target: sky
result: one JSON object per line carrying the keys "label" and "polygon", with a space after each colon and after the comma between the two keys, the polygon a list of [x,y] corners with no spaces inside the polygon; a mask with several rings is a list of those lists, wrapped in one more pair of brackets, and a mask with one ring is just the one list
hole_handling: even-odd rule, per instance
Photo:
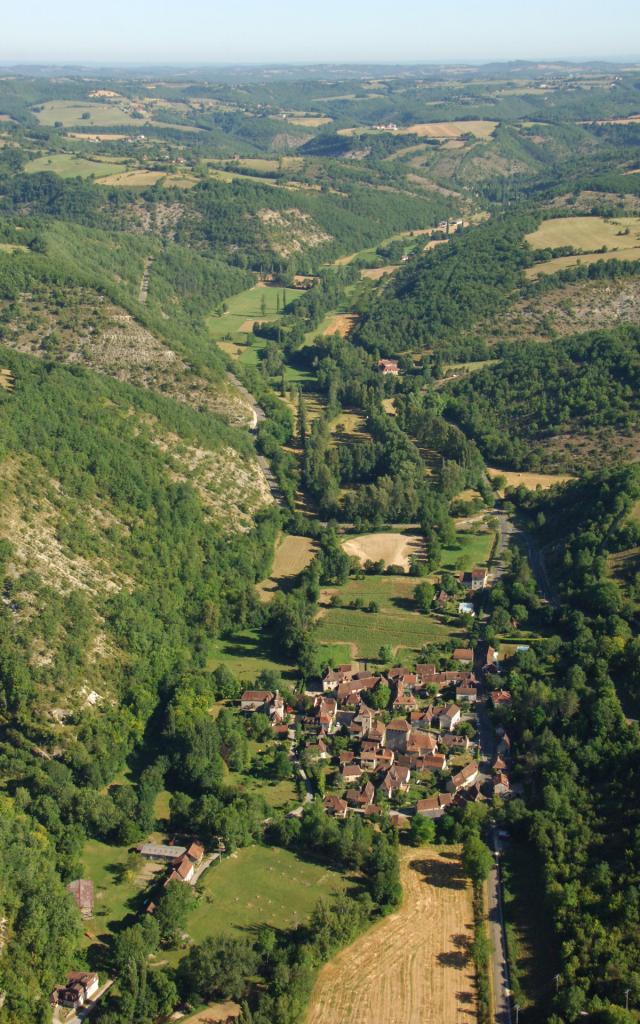
{"label": "sky", "polygon": [[640,56],[640,3],[636,0],[399,0],[255,0],[108,0],[104,4],[85,0],[6,0],[0,22],[0,62],[116,62],[192,64],[314,62],[381,62],[571,58],[627,58]]}

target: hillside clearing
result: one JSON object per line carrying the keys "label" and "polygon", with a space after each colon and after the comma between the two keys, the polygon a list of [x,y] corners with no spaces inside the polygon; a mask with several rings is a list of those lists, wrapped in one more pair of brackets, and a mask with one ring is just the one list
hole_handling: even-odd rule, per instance
{"label": "hillside clearing", "polygon": [[535,250],[559,248],[565,246],[573,246],[579,253],[559,257],[527,269],[526,277],[533,278],[541,274],[553,273],[581,262],[591,263],[601,259],[640,259],[640,217],[621,217],[609,220],[602,217],[585,216],[552,218],[543,222],[536,231],[526,236],[526,240]]}
{"label": "hillside clearing", "polygon": [[84,158],[70,154],[62,153],[36,158],[25,165],[25,173],[38,173],[47,172],[54,173],[63,178],[78,177],[86,178],[92,176],[99,178],[115,174],[122,171],[122,165],[120,161],[105,162]]}
{"label": "hillside clearing", "polygon": [[324,331],[325,337],[330,337],[334,334],[339,334],[341,338],[345,338],[353,329],[357,323],[358,319],[355,313],[335,313]]}
{"label": "hillside clearing", "polygon": [[541,275],[555,274],[561,271],[575,266],[592,264],[601,261],[608,261],[617,259],[635,261],[640,259],[640,245],[639,247],[623,249],[601,253],[576,254],[554,258],[526,269],[525,276],[529,279],[534,279]]}
{"label": "hillside clearing", "polygon": [[141,130],[147,117],[134,117],[131,111],[125,108],[124,104],[69,100],[54,100],[42,104],[35,112],[40,123],[50,127],[59,122],[65,127],[90,126],[102,126],[107,127],[125,125],[137,126]]}
{"label": "hillside clearing", "polygon": [[543,221],[536,231],[526,236],[527,242],[535,249],[556,248],[569,245],[588,253],[593,252],[604,245],[616,249],[626,249],[638,247],[640,237],[640,217],[621,217],[609,220],[602,217],[586,216],[553,218]]}
{"label": "hillside clearing", "polygon": [[395,272],[399,269],[399,265],[390,265],[385,267],[373,268],[366,268],[361,270],[361,276],[365,279],[376,281]]}
{"label": "hillside clearing", "polygon": [[225,300],[226,310],[221,316],[211,316],[207,322],[210,336],[215,340],[224,338],[228,335],[242,335],[251,332],[254,323],[269,322],[275,319],[282,307],[298,299],[303,293],[298,289],[269,286],[259,283]]}
{"label": "hillside clearing", "polygon": [[395,533],[389,532],[368,534],[355,537],[350,537],[343,542],[343,548],[346,553],[359,559],[362,564],[367,560],[376,561],[383,560],[386,566],[393,564],[402,566],[407,572],[410,565],[410,558],[411,554],[420,555],[424,553],[423,542],[418,532],[413,533]]}
{"label": "hillside clearing", "polygon": [[[567,474],[554,474],[527,472],[506,471],[495,468],[487,467],[487,473],[490,478],[503,477],[506,481],[506,487],[516,487],[523,485],[530,490],[542,489],[547,490],[557,484],[563,484],[575,478]],[[505,488],[502,488],[500,494],[504,495]]]}
{"label": "hillside clearing", "polygon": [[462,1021],[475,1019],[475,994],[474,969],[469,949],[473,938],[471,891],[469,884],[462,874],[458,849],[438,847],[419,851],[401,849],[401,871],[404,899],[401,909],[377,925],[322,968],[315,986],[305,1024],[458,1024]]}
{"label": "hillside clearing", "polygon": [[272,598],[279,588],[283,580],[295,578],[309,565],[317,549],[317,544],[309,538],[300,536],[288,535],[279,540],[276,547],[272,572],[270,577],[258,585],[258,590],[261,600],[268,601]]}

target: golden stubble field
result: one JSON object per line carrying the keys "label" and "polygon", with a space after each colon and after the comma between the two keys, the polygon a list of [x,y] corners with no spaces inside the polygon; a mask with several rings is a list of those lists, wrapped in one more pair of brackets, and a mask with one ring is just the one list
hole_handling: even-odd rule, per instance
{"label": "golden stubble field", "polygon": [[374,927],[325,966],[318,976],[305,1024],[469,1024],[477,1018],[474,972],[470,951],[473,934],[471,888],[462,871],[459,848],[436,847],[401,851],[401,867],[404,897],[401,909]]}

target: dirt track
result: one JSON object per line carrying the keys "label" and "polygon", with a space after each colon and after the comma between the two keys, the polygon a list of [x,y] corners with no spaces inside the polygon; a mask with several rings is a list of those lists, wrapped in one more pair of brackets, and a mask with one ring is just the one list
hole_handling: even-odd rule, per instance
{"label": "dirt track", "polygon": [[317,980],[305,1024],[471,1024],[477,1018],[473,964],[468,950],[473,937],[471,890],[461,871],[458,850],[443,847],[401,851],[404,900],[402,908],[368,932],[323,968]]}

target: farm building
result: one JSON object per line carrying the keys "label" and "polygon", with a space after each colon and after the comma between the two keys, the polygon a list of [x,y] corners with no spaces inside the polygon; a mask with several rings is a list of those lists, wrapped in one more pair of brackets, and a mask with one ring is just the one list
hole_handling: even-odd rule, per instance
{"label": "farm building", "polygon": [[266,711],[273,701],[274,695],[271,691],[257,690],[247,690],[241,695],[240,706],[242,711],[250,713],[258,711]]}
{"label": "farm building", "polygon": [[398,376],[400,372],[399,366],[397,360],[387,359],[382,358],[378,362],[378,367],[384,376],[389,375]]}
{"label": "farm building", "polygon": [[66,886],[67,890],[73,897],[84,920],[93,916],[94,898],[94,886],[93,881],[84,879],[78,879],[71,882]]}
{"label": "farm building", "polygon": [[443,793],[418,801],[416,805],[416,812],[434,819],[442,817],[447,809],[453,802],[453,795],[449,793]]}
{"label": "farm building", "polygon": [[152,861],[176,861],[183,857],[187,852],[186,847],[160,844],[146,843],[139,846],[138,851],[141,855]]}

